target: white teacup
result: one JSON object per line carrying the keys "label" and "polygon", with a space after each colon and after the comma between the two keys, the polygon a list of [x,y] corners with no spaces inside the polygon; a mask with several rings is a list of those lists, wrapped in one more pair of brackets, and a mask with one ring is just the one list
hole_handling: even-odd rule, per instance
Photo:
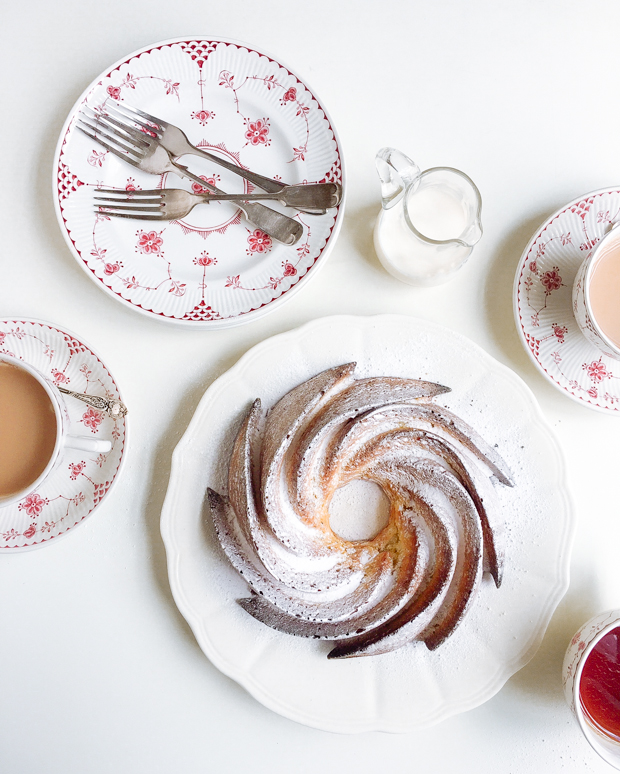
{"label": "white teacup", "polygon": [[620,609],[614,609],[598,614],[582,626],[574,636],[566,652],[563,664],[563,683],[566,700],[575,716],[579,725],[587,740],[594,749],[607,763],[620,770],[620,743],[597,730],[585,717],[580,698],[580,686],[583,669],[587,659],[599,641],[612,630],[620,626]]}
{"label": "white teacup", "polygon": [[56,419],[56,435],[54,447],[50,458],[45,468],[36,480],[23,489],[5,496],[0,496],[0,508],[10,505],[21,500],[41,486],[53,471],[61,462],[64,449],[71,448],[97,454],[109,452],[111,448],[111,442],[106,440],[100,440],[89,437],[71,435],[69,414],[66,407],[64,399],[54,384],[35,368],[19,359],[0,353],[0,361],[24,370],[29,374],[42,386],[50,400]]}
{"label": "white teacup", "polygon": [[617,241],[620,249],[620,223],[616,223],[601,240],[596,247],[580,266],[573,285],[573,310],[578,326],[585,337],[605,355],[620,361],[620,348],[604,333],[596,319],[596,315],[592,308],[590,296],[590,288],[593,271],[603,250],[607,249],[611,243]]}

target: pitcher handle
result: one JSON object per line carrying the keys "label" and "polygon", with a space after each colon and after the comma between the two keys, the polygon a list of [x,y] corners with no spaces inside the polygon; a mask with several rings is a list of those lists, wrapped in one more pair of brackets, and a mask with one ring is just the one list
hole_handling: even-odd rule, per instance
{"label": "pitcher handle", "polygon": [[381,183],[382,207],[387,210],[399,202],[409,184],[415,184],[421,173],[420,168],[408,157],[394,148],[384,147],[376,154],[375,161],[377,170]]}

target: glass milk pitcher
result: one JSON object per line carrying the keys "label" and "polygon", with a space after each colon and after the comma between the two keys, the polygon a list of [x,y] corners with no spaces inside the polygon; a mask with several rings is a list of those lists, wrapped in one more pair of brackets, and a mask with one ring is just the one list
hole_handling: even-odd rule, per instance
{"label": "glass milk pitcher", "polygon": [[376,166],[381,182],[383,208],[377,219],[374,232],[375,249],[384,268],[396,278],[413,285],[437,285],[449,279],[465,262],[482,235],[480,193],[470,178],[458,170],[447,167],[435,167],[422,172],[412,160],[397,150],[385,147],[376,155]]}

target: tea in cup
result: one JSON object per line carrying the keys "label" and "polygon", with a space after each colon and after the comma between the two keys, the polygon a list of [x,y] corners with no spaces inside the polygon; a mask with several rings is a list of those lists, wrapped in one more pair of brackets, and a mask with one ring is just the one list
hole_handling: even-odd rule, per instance
{"label": "tea in cup", "polygon": [[70,436],[69,431],[69,418],[63,398],[57,389],[37,369],[13,357],[0,354],[0,508],[18,501],[39,487],[46,479],[59,462],[64,448],[74,448],[93,453],[104,453],[111,450],[111,442],[86,437]]}
{"label": "tea in cup", "polygon": [[573,288],[573,309],[577,323],[585,337],[604,354],[612,358],[620,360],[620,231],[617,223],[601,240],[595,249],[584,261],[578,271]]}
{"label": "tea in cup", "polygon": [[565,696],[585,737],[597,753],[616,769],[620,769],[620,609],[600,613],[582,626],[572,639],[565,656],[563,670]]}

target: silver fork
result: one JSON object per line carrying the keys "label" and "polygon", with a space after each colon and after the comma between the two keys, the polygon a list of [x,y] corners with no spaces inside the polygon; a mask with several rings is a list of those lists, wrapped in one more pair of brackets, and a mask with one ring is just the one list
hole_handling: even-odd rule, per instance
{"label": "silver fork", "polygon": [[[175,189],[162,189],[142,190],[127,192],[116,189],[97,189],[96,192],[104,195],[95,198],[95,202],[102,202],[98,207],[104,206],[106,215],[139,219],[162,220],[174,220],[185,217],[197,204],[218,201],[258,200],[263,199],[276,200],[284,205],[300,209],[307,203],[313,204],[319,200],[326,207],[334,207],[337,197],[335,187],[331,188],[329,183],[317,186],[311,185],[287,186],[278,193],[238,194],[209,194],[195,195],[183,190]],[[147,217],[151,212],[156,215]]]}
{"label": "silver fork", "polygon": [[[168,151],[161,146],[158,139],[139,130],[124,126],[111,117],[92,111],[93,115],[82,113],[76,123],[78,129],[118,157],[145,172],[159,175],[171,172],[196,182],[202,187],[218,194],[225,193],[192,173],[184,166],[172,160]],[[293,245],[299,240],[303,232],[302,224],[259,203],[243,201],[236,203],[250,222],[275,239],[287,245]]]}
{"label": "silver fork", "polygon": [[[180,128],[152,115],[131,106],[110,99],[106,104],[106,111],[111,109],[119,117],[130,120],[143,129],[156,135],[163,147],[170,152],[173,157],[177,157],[188,154],[198,155],[251,182],[255,185],[270,193],[277,193],[287,185],[283,182],[269,178],[239,167],[192,144]],[[311,214],[325,214],[325,210],[303,210]],[[338,205],[342,197],[342,187],[336,183],[339,193]]]}

